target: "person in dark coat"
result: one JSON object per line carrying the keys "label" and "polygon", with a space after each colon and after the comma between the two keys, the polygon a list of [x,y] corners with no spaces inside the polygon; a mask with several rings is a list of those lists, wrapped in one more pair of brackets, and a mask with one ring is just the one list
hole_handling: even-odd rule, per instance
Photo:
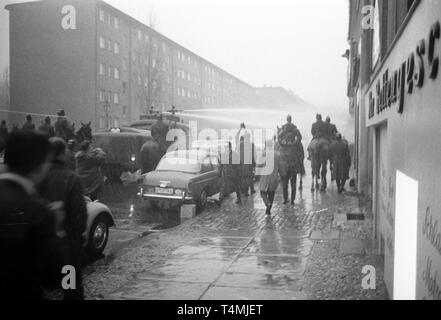
{"label": "person in dark coat", "polygon": [[303,171],[302,157],[302,148],[301,144],[302,136],[300,132],[294,124],[292,124],[292,118],[289,114],[287,118],[287,123],[279,130],[278,139],[280,155],[279,166],[279,171],[282,182],[284,202],[286,205],[289,201],[289,185],[291,188],[291,203],[293,206],[296,198],[296,193],[297,175]]}
{"label": "person in dark coat", "polygon": [[105,154],[96,150],[90,151],[90,143],[87,141],[85,141],[80,144],[80,151],[76,154],[77,172],[81,180],[85,195],[89,196],[93,201],[97,200],[98,196],[101,192],[104,184],[104,177],[102,173],[101,167],[105,164]]}
{"label": "person in dark coat", "polygon": [[76,163],[75,154],[76,141],[74,140],[69,140],[67,144],[66,154],[65,159],[66,165],[69,170],[76,172]]}
{"label": "person in dark coat", "polygon": [[162,148],[166,149],[167,142],[166,140],[169,129],[168,125],[164,123],[162,114],[160,114],[158,119],[155,124],[151,127],[151,134],[154,139],[160,144]]}
{"label": "person in dark coat", "polygon": [[37,194],[35,186],[44,179],[50,167],[50,145],[46,137],[41,133],[25,131],[11,134],[6,148],[5,159],[8,169],[6,173],[0,175],[0,251],[2,256],[0,266],[0,299],[40,300],[45,298],[43,285],[49,285],[53,288],[60,286],[62,265],[57,263],[58,259],[56,245],[58,241],[56,228],[57,222],[54,213],[47,208]]}
{"label": "person in dark coat", "polygon": [[336,140],[336,137],[338,132],[337,128],[335,124],[331,123],[331,118],[329,116],[326,118],[326,122],[328,126],[328,138],[331,142],[332,141]]}
{"label": "person in dark coat", "polygon": [[330,131],[329,125],[325,122],[323,122],[322,115],[318,114],[317,114],[316,118],[316,122],[312,125],[311,133],[313,138],[307,150],[309,155],[307,160],[311,160],[311,153],[315,151],[316,148],[318,143],[322,140],[326,140],[327,143],[329,143]]}
{"label": "person in dark coat", "polygon": [[70,127],[64,110],[60,110],[57,114],[58,117],[54,125],[55,135],[56,136],[61,138],[66,141],[70,138],[68,134],[72,133],[72,129]]}
{"label": "person in dark coat", "polygon": [[3,152],[7,142],[9,136],[9,132],[6,123],[7,122],[3,120],[0,125],[0,153],[2,153]]}
{"label": "person in dark coat", "polygon": [[247,133],[240,138],[240,142],[238,146],[237,151],[240,157],[240,162],[242,170],[242,192],[247,198],[250,194],[255,194],[256,192],[254,186],[255,170],[256,166],[255,159],[255,147],[251,140],[251,136]]}
{"label": "person in dark coat", "polygon": [[65,159],[66,153],[66,144],[63,139],[57,137],[50,139],[54,157],[51,168],[42,184],[38,186],[39,193],[45,200],[52,204],[57,204],[63,215],[63,222],[62,227],[65,232],[66,242],[67,243],[64,258],[64,265],[70,265],[74,267],[76,271],[76,290],[65,290],[65,300],[80,300],[84,299],[82,283],[82,265],[81,260],[82,246],[85,241],[84,234],[88,218],[84,194],[80,179],[74,172],[68,169]]}
{"label": "person in dark coat", "polygon": [[50,138],[54,137],[55,135],[55,130],[53,126],[51,125],[51,121],[50,117],[46,117],[43,124],[39,127],[39,131],[43,132],[44,133]]}
{"label": "person in dark coat", "polygon": [[[279,162],[280,156],[279,152],[275,150],[274,141],[270,139],[266,141],[265,145],[265,149],[261,159],[258,159],[256,165],[258,169],[262,169],[270,165],[268,160],[273,161],[273,170],[270,172],[262,172],[260,179],[260,193],[266,207],[266,215],[270,216],[273,205],[275,194],[279,185]],[[269,159],[272,155],[274,159]]]}
{"label": "person in dark coat", "polygon": [[33,120],[31,115],[27,115],[26,117],[26,121],[22,127],[22,130],[25,131],[35,131],[36,129],[34,123],[33,125]]}
{"label": "person in dark coat", "polygon": [[0,138],[1,138],[6,142],[9,135],[9,133],[7,125],[5,120],[2,120],[0,126]]}
{"label": "person in dark coat", "polygon": [[231,189],[236,193],[237,200],[235,204],[241,204],[242,182],[242,168],[240,164],[240,158],[238,153],[233,150],[231,142],[229,142],[229,147],[227,151],[221,155],[221,161],[219,174],[221,179],[221,187],[219,201],[222,202],[225,197],[229,195]]}
{"label": "person in dark coat", "polygon": [[334,166],[336,180],[339,194],[345,191],[344,187],[346,182],[349,178],[349,171],[351,164],[351,158],[348,143],[342,140],[342,135],[338,132],[336,142],[333,144],[331,149]]}

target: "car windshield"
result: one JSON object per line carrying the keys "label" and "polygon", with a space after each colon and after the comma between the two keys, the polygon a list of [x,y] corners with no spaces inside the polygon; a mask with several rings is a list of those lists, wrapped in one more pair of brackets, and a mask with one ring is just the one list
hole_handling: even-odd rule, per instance
{"label": "car windshield", "polygon": [[164,158],[158,165],[156,170],[159,171],[170,171],[174,172],[193,173],[199,173],[201,170],[201,164],[197,161],[193,159],[179,158]]}

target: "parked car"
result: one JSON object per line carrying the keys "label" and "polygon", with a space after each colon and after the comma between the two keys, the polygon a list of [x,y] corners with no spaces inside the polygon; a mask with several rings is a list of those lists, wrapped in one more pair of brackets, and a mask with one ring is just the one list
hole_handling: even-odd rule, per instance
{"label": "parked car", "polygon": [[166,154],[159,163],[155,171],[149,173],[145,176],[140,193],[144,199],[149,201],[153,204],[163,207],[169,206],[171,201],[175,205],[187,203],[192,203],[197,204],[200,209],[206,208],[208,198],[220,192],[219,161],[219,155],[216,153],[211,153],[198,150],[185,151],[177,151]]}
{"label": "parked car", "polygon": [[110,209],[105,205],[97,201],[93,202],[88,198],[86,197],[87,212],[88,214],[87,226],[85,234],[86,241],[85,246],[87,253],[93,257],[98,257],[102,255],[106,247],[109,237],[109,229],[115,226],[114,218]]}

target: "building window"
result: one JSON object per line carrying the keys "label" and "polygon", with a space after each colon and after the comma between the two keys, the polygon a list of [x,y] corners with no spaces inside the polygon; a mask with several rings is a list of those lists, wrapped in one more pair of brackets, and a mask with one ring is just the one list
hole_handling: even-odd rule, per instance
{"label": "building window", "polygon": [[113,70],[112,66],[108,66],[108,76],[111,77],[112,77],[112,68]]}
{"label": "building window", "polygon": [[181,52],[179,51],[177,52],[178,60],[182,59],[181,58]]}
{"label": "building window", "polygon": [[107,16],[107,21],[110,26],[111,24],[111,16],[109,13]]}
{"label": "building window", "polygon": [[166,64],[164,63],[162,63],[162,71],[165,72],[166,72]]}
{"label": "building window", "polygon": [[156,68],[156,60],[154,57],[152,60],[152,67],[155,68]]}
{"label": "building window", "polygon": [[100,20],[101,22],[105,22],[105,14],[103,10],[100,10],[99,14]]}
{"label": "building window", "polygon": [[114,45],[114,52],[115,54],[119,54],[120,50],[119,43],[115,42]]}
{"label": "building window", "polygon": [[123,82],[123,94],[125,94],[127,90],[127,82]]}
{"label": "building window", "polygon": [[105,117],[100,117],[99,122],[99,128],[101,129],[105,129]]}
{"label": "building window", "polygon": [[112,51],[112,45],[111,40],[107,40],[107,49],[108,51]]}
{"label": "building window", "polygon": [[127,61],[124,57],[122,60],[122,67],[125,72],[127,69]]}
{"label": "building window", "polygon": [[119,29],[119,22],[118,18],[114,18],[114,27],[115,29]]}
{"label": "building window", "polygon": [[123,46],[126,48],[128,48],[129,44],[128,37],[127,35],[124,35],[123,40]]}
{"label": "building window", "polygon": [[114,120],[113,124],[115,125],[112,127],[116,128],[119,128],[119,118],[117,117],[115,117]]}
{"label": "building window", "polygon": [[145,42],[147,42],[148,44],[149,40],[149,35],[147,34],[145,34]]}
{"label": "building window", "polygon": [[101,49],[105,49],[106,47],[106,42],[104,38],[100,36],[99,40],[99,44]]}
{"label": "building window", "polygon": [[142,31],[140,30],[136,31],[138,32],[138,40],[141,41],[142,39]]}
{"label": "building window", "polygon": [[114,99],[114,104],[119,104],[119,94],[118,93],[114,93],[114,97],[113,101]]}
{"label": "building window", "polygon": [[185,62],[185,55],[183,52],[181,55],[181,60]]}
{"label": "building window", "polygon": [[127,106],[123,106],[122,111],[122,113],[124,117],[127,116]]}
{"label": "building window", "polygon": [[99,98],[100,102],[105,102],[106,98],[105,100],[105,92],[104,90],[100,90],[99,94]]}
{"label": "building window", "polygon": [[191,75],[189,72],[187,75],[187,80],[190,81],[191,81]]}
{"label": "building window", "polygon": [[148,77],[145,77],[144,82],[144,87],[147,88],[148,88]]}
{"label": "building window", "polygon": [[101,63],[100,62],[99,69],[99,74],[101,75],[105,75],[105,64]]}
{"label": "building window", "polygon": [[166,47],[165,43],[162,43],[162,51],[165,52],[166,52]]}
{"label": "building window", "polygon": [[119,69],[115,67],[114,70],[114,78],[118,80],[120,77]]}

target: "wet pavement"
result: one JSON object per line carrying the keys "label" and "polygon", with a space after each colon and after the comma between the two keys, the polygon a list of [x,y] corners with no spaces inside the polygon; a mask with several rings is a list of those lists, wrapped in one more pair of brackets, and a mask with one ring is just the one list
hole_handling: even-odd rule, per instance
{"label": "wet pavement", "polygon": [[[355,195],[339,195],[333,185],[325,193],[305,191],[299,193],[295,206],[282,205],[281,190],[277,193],[272,217],[266,217],[264,205],[259,195],[251,196],[239,206],[235,204],[235,197],[227,198],[220,208],[213,203],[197,217],[171,229],[148,232],[141,237],[136,237],[124,246],[109,248],[107,257],[87,267],[85,282],[86,296],[90,299],[134,299],[147,300],[151,299],[196,300],[242,300],[255,299],[259,300],[338,299],[386,299],[382,280],[381,258],[369,251],[371,220],[350,222],[345,219],[347,213],[360,213],[359,200]],[[367,264],[377,267],[377,290],[362,290],[362,267]],[[127,206],[115,214],[123,220],[128,218],[127,214],[136,220],[136,213],[127,212]],[[142,203],[137,203],[143,218],[150,213],[142,210]],[[151,230],[153,218],[142,227]],[[349,252],[340,251],[342,246],[353,250]],[[304,186],[310,186],[306,180]],[[115,236],[112,229],[111,238]]]}

